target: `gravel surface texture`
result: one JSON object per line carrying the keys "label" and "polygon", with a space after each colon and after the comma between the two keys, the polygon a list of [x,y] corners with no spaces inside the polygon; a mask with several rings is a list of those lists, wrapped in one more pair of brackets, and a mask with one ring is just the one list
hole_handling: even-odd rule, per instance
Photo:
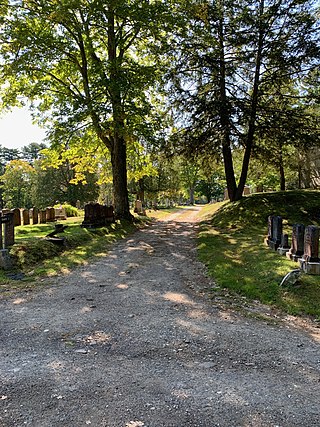
{"label": "gravel surface texture", "polygon": [[67,275],[54,279],[41,291],[17,294],[0,301],[0,426],[69,427],[93,426],[98,427],[217,427],[287,427],[320,427],[320,374],[319,329],[284,318],[277,323],[253,319],[229,308],[220,301],[210,300],[205,290],[211,285],[204,268],[196,259],[195,237],[197,208],[192,208],[183,213],[174,214],[168,221],[159,221],[115,244],[107,257],[98,260]]}

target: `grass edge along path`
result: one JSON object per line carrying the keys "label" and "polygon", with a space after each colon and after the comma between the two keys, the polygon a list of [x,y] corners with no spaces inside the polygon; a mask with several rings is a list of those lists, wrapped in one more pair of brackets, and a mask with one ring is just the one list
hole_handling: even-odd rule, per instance
{"label": "grass edge along path", "polygon": [[320,321],[320,277],[302,274],[300,280],[294,285],[283,287],[278,286],[286,273],[298,267],[298,264],[270,250],[266,245],[264,241],[267,234],[267,219],[269,215],[282,215],[285,230],[291,237],[291,228],[294,223],[299,223],[319,225],[320,217],[320,193],[316,191],[287,191],[289,192],[267,193],[248,196],[236,203],[221,203],[205,207],[202,211],[200,229],[198,235],[198,252],[199,258],[207,267],[208,275],[214,279],[216,286],[211,289],[212,297],[228,292],[243,296],[252,301],[256,300],[292,315],[306,315],[316,320]]}
{"label": "grass edge along path", "polygon": [[118,240],[126,237],[147,223],[149,219],[143,218],[135,218],[134,222],[122,221],[117,221],[108,226],[94,229],[88,229],[80,227],[83,218],[71,218],[62,223],[68,226],[63,234],[59,234],[60,237],[65,237],[65,245],[59,247],[53,243],[47,241],[43,238],[54,229],[54,225],[43,224],[43,225],[16,227],[16,244],[10,249],[10,254],[15,262],[14,268],[10,271],[0,270],[0,294],[4,295],[12,291],[39,286],[44,281],[44,277],[50,277],[67,273],[73,268],[80,265],[85,265],[92,259],[106,255],[111,244]]}

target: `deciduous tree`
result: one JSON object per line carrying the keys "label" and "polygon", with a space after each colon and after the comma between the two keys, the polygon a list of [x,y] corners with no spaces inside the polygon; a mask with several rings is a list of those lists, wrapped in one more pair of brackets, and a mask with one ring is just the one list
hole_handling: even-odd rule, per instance
{"label": "deciduous tree", "polygon": [[85,149],[86,134],[93,131],[98,139],[100,145],[109,150],[111,159],[114,194],[115,212],[117,217],[131,218],[128,201],[126,148],[128,137],[150,131],[150,122],[146,123],[145,118],[151,112],[150,93],[158,77],[155,63],[148,54],[148,46],[156,35],[160,34],[158,14],[164,9],[163,2],[143,0],[36,0],[10,1],[3,8],[1,31],[2,83],[7,82],[2,87],[2,98],[5,105],[13,105],[21,94],[31,99],[40,119],[49,126],[51,140],[55,145],[75,138]]}

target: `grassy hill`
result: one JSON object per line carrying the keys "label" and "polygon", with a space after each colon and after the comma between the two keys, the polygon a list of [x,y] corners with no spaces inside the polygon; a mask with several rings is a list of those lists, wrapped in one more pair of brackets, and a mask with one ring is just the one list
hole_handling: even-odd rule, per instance
{"label": "grassy hill", "polygon": [[320,319],[320,276],[312,276],[303,274],[300,279],[295,285],[284,287],[279,286],[282,279],[289,271],[298,268],[298,264],[279,255],[268,248],[264,241],[267,234],[267,220],[269,215],[279,215],[283,217],[284,229],[291,236],[292,224],[297,223],[302,223],[306,225],[320,225],[320,191],[288,191],[287,192],[265,193],[248,196],[235,203],[224,203],[217,210],[217,205],[208,206],[204,211],[206,215],[201,226],[198,249],[200,258],[207,266],[209,274],[217,284],[213,292],[219,292],[223,289],[275,306],[292,314],[308,315]]}

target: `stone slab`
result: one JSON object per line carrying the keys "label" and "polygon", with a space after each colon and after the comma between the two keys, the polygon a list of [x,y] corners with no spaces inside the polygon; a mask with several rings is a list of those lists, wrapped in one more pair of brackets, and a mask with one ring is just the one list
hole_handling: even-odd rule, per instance
{"label": "stone slab", "polygon": [[304,273],[312,275],[320,275],[320,262],[308,262],[306,261],[302,258],[300,258],[299,261],[300,267],[303,271]]}
{"label": "stone slab", "polygon": [[0,252],[0,267],[4,269],[5,270],[11,269],[13,265],[12,261],[10,257],[9,252],[7,249],[1,249]]}

